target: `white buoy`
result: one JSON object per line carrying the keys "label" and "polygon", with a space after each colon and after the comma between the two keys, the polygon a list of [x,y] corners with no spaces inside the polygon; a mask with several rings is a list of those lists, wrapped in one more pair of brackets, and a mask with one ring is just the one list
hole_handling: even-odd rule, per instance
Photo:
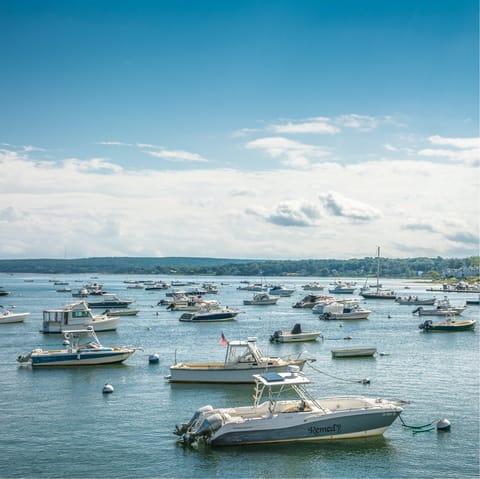
{"label": "white buoy", "polygon": [[445,418],[439,420],[436,425],[437,429],[437,431],[447,432],[450,431],[451,427],[451,424],[449,420]]}
{"label": "white buoy", "polygon": [[159,357],[158,353],[154,353],[149,356],[149,363],[154,364],[159,363],[160,358]]}
{"label": "white buoy", "polygon": [[106,394],[113,393],[114,391],[114,389],[112,385],[108,383],[106,383],[103,388],[103,393]]}

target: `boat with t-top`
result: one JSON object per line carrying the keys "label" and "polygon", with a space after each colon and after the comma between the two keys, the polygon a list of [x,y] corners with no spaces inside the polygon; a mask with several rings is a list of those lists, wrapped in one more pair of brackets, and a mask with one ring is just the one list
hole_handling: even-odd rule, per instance
{"label": "boat with t-top", "polygon": [[137,348],[129,347],[106,347],[101,345],[92,327],[79,330],[70,330],[64,334],[65,343],[68,343],[65,349],[48,350],[36,349],[25,355],[17,356],[17,361],[21,363],[29,363],[33,367],[60,366],[73,366],[94,365],[118,363],[123,362],[135,352]]}
{"label": "boat with t-top", "polygon": [[[254,403],[250,406],[224,407],[217,408],[207,405],[198,409],[190,420],[176,427],[174,433],[180,437],[179,441],[186,445],[196,446],[202,443],[213,446],[227,446],[257,444],[308,442],[338,439],[364,438],[382,435],[400,414],[403,410],[398,404],[382,398],[354,397],[337,397],[316,399],[307,392],[306,385],[311,382],[297,367],[292,366],[288,372],[283,373],[269,372],[255,375]],[[288,398],[282,395],[287,392],[291,392]],[[292,400],[291,394],[297,395]]]}

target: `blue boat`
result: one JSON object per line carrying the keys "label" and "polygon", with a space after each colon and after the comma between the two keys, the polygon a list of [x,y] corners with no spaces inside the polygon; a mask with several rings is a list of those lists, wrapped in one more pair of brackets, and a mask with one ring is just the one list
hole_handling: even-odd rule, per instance
{"label": "blue boat", "polygon": [[123,362],[135,352],[137,348],[127,347],[106,347],[101,345],[92,327],[91,326],[86,329],[78,330],[70,330],[64,334],[65,342],[68,347],[66,349],[50,350],[35,349],[26,355],[17,357],[17,361],[21,363],[30,363],[32,367],[53,366],[77,366],[90,365],[109,364]]}

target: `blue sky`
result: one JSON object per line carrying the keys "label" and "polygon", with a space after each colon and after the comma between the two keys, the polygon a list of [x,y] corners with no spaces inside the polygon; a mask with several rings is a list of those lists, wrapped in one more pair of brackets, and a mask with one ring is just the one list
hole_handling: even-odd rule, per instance
{"label": "blue sky", "polygon": [[410,1],[296,0],[272,1],[0,1],[0,43],[3,71],[0,77],[0,159],[5,173],[0,180],[0,258],[111,256],[205,256],[255,258],[348,258],[374,255],[378,244],[389,257],[434,256],[466,256],[478,254],[479,215],[478,168],[480,164],[478,120],[478,1]]}

